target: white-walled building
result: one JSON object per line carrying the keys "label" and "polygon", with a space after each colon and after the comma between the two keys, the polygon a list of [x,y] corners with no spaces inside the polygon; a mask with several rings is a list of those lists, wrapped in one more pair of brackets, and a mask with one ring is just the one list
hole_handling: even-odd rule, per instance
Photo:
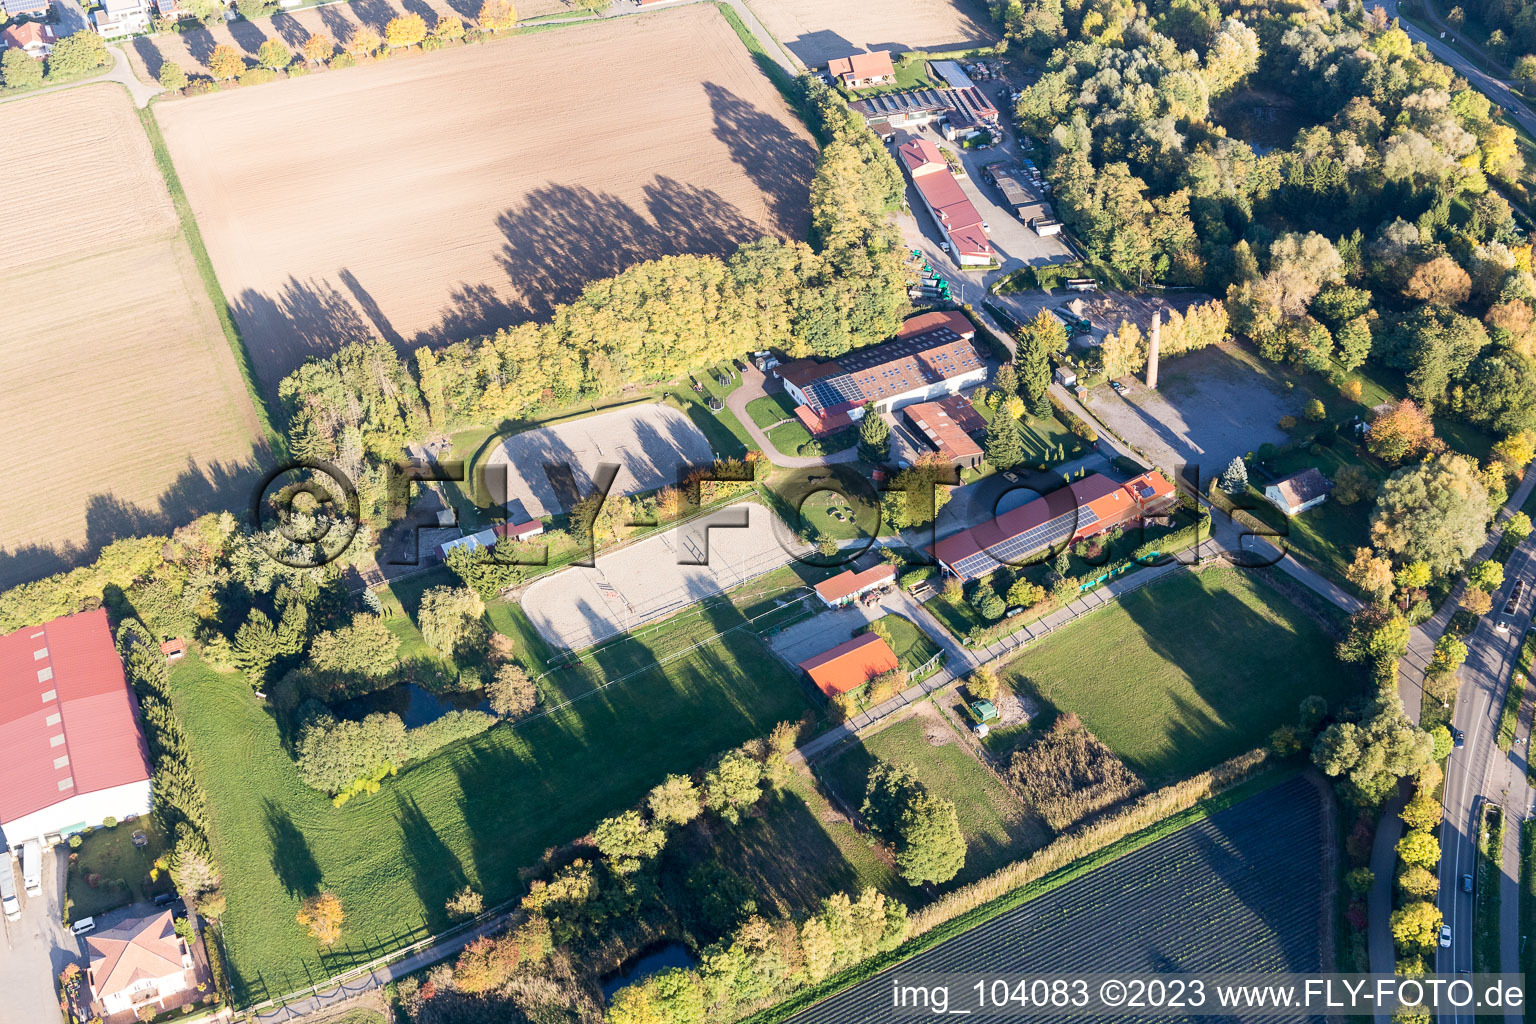
{"label": "white-walled building", "polygon": [[104,8],[91,14],[94,29],[105,39],[115,39],[148,32],[153,14],[149,0],[104,0]]}
{"label": "white-walled building", "polygon": [[151,810],[151,771],[135,700],[125,678],[104,610],[68,616],[0,637],[0,842],[14,848],[31,839],[49,839],[100,825],[108,816],[119,820]]}
{"label": "white-walled building", "polygon": [[185,941],[175,931],[172,911],[166,910],[147,917],[128,919],[110,929],[91,934],[84,940],[89,958],[87,978],[90,990],[92,1011],[102,1017],[140,1012],[147,1006],[159,1012],[187,1003],[187,996],[194,994],[199,981],[192,954]]}
{"label": "white-walled building", "polygon": [[922,202],[942,234],[952,256],[960,266],[989,265],[998,259],[988,237],[988,226],[952,171],[939,146],[926,139],[914,138],[901,143],[897,149],[898,159],[907,171]]}
{"label": "white-walled building", "polygon": [[961,388],[984,381],[988,372],[985,360],[974,344],[975,328],[961,312],[952,311],[920,314],[905,321],[893,340],[840,356],[835,361],[797,360],[777,369],[786,391],[797,403],[796,414],[812,434],[819,437],[841,430],[862,418],[866,402],[878,413],[894,412],[908,405],[957,393]]}

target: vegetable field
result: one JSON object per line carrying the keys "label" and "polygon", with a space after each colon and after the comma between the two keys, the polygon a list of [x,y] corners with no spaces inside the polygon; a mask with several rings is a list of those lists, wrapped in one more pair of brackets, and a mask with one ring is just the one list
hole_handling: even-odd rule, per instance
{"label": "vegetable field", "polygon": [[[1319,923],[1330,918],[1323,852],[1328,841],[1321,792],[1304,778],[1296,777],[1053,890],[901,964],[902,973],[981,971],[1012,973],[1073,971],[1112,972],[1274,971],[1317,972],[1332,969],[1329,941]],[[831,998],[793,1018],[796,1024],[841,1024],[886,1018],[891,996],[889,978],[883,974]]]}

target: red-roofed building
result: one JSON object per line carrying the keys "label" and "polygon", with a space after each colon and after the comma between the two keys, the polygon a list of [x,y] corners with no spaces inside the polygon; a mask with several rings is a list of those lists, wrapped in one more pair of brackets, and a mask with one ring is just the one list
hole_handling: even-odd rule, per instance
{"label": "red-roofed building", "polygon": [[857,89],[895,82],[894,68],[889,51],[874,51],[831,60],[828,65],[828,74],[839,79],[845,87]]}
{"label": "red-roofed building", "polygon": [[864,633],[798,665],[827,696],[835,696],[863,685],[876,676],[900,666],[897,657],[883,638],[873,633]]}
{"label": "red-roofed building", "polygon": [[120,1014],[136,1014],[148,1005],[160,1012],[197,1000],[198,972],[188,945],[174,930],[173,914],[169,909],[150,916],[125,920],[112,928],[87,935],[85,944],[89,959],[87,977],[91,998],[91,1012],[104,1019]]}
{"label": "red-roofed building", "polygon": [[1175,487],[1161,472],[1151,471],[1123,484],[1101,474],[1092,474],[990,520],[941,540],[932,551],[946,572],[965,580],[986,576],[1005,564],[1019,566],[1046,549],[1058,548],[1126,524],[1168,511],[1177,500]]}
{"label": "red-roofed building", "polygon": [[788,394],[797,404],[796,414],[817,438],[844,428],[862,418],[866,402],[878,413],[897,411],[906,405],[956,393],[966,386],[986,379],[986,361],[974,344],[975,328],[962,313],[924,313],[905,322],[891,341],[840,356],[836,363],[801,359],[783,365],[778,372]]}
{"label": "red-roofed building", "polygon": [[988,228],[981,215],[951,170],[942,152],[935,143],[923,138],[910,138],[897,147],[898,159],[906,170],[925,206],[948,243],[951,254],[961,266],[990,264],[995,261],[996,255],[988,238]]}
{"label": "red-roofed building", "polygon": [[0,32],[0,50],[19,49],[38,61],[50,56],[53,46],[57,40],[50,25],[38,22],[28,22],[10,26]]}
{"label": "red-roofed building", "polygon": [[151,805],[150,765],[134,699],[115,648],[104,610],[97,610],[52,620],[43,626],[27,627],[0,638],[0,835],[12,848],[28,840],[68,834],[102,823],[108,816],[120,819],[149,812]]}
{"label": "red-roofed building", "polygon": [[987,423],[964,396],[954,395],[932,402],[918,403],[904,407],[903,415],[914,430],[924,438],[940,456],[956,466],[978,468],[985,455],[974,438],[985,432]]}
{"label": "red-roofed building", "polygon": [[896,576],[895,567],[888,563],[883,563],[861,572],[849,570],[816,585],[814,590],[828,607],[838,607],[871,590],[894,583]]}

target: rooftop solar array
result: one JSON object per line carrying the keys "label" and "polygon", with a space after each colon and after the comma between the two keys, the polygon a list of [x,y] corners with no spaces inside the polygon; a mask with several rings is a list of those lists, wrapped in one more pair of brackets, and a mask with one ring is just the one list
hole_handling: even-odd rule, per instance
{"label": "rooftop solar array", "polygon": [[1069,540],[1078,531],[1099,522],[1099,515],[1090,507],[1085,505],[1070,510],[1024,532],[1000,541],[990,547],[966,556],[952,567],[957,574],[968,579],[983,576],[1005,565],[1020,565],[1027,556]]}

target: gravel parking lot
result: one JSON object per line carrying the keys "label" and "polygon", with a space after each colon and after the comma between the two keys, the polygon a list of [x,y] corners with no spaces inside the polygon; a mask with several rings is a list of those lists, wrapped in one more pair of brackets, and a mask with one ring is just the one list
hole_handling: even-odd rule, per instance
{"label": "gravel parking lot", "polygon": [[[680,467],[709,465],[715,456],[706,438],[681,411],[663,404],[635,406],[508,436],[487,463],[487,483],[495,499],[519,498],[532,516],[539,517],[568,511],[578,492],[584,496],[594,490],[593,475],[601,463],[617,463],[621,467],[608,496],[616,498],[676,483]],[[499,466],[506,466],[505,493],[498,493],[501,485],[497,477]]]}
{"label": "gravel parking lot", "polygon": [[615,552],[598,555],[595,568],[573,567],[535,581],[526,591],[521,602],[524,612],[546,641],[566,650],[579,650],[661,618],[790,562],[793,549],[807,555],[810,547],[794,544],[769,510],[753,501],[731,506]]}
{"label": "gravel parking lot", "polygon": [[1277,424],[1281,416],[1302,414],[1302,395],[1286,391],[1267,370],[1229,346],[1217,346],[1162,363],[1158,390],[1148,389],[1140,379],[1131,382],[1128,393],[1122,397],[1106,386],[1094,388],[1085,405],[1107,425],[1164,467],[1198,466],[1201,482],[1219,474],[1232,459],[1268,443],[1282,443],[1287,437]]}

